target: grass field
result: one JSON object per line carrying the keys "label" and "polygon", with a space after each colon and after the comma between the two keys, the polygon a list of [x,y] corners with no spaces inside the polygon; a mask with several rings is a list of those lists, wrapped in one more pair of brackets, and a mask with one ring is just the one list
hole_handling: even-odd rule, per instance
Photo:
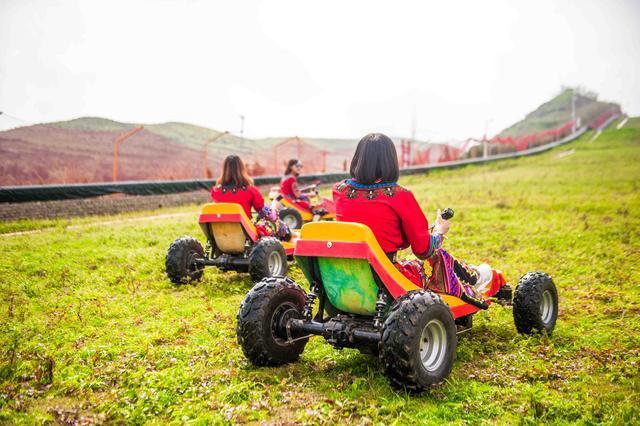
{"label": "grass field", "polygon": [[[473,331],[460,336],[454,371],[445,383],[415,397],[389,387],[378,361],[351,350],[336,351],[319,339],[310,342],[298,363],[279,368],[255,368],[248,364],[235,340],[235,316],[243,296],[252,286],[246,275],[208,270],[199,284],[176,287],[170,284],[163,273],[165,251],[173,239],[184,234],[199,235],[196,206],[175,210],[192,214],[145,220],[92,224],[91,219],[3,224],[2,232],[41,227],[42,232],[0,238],[0,423],[80,422],[185,423],[267,422],[272,423],[506,423],[600,423],[619,424],[640,423],[640,131],[635,120],[619,131],[613,126],[592,143],[588,133],[578,141],[537,156],[406,178],[400,182],[414,191],[431,219],[437,207],[452,206],[456,212],[446,247],[468,262],[487,262],[506,271],[513,284],[526,271],[540,269],[552,274],[560,292],[560,317],[553,337],[517,335],[509,308],[498,306],[476,316]],[[292,278],[302,280],[299,269],[292,270]]]}

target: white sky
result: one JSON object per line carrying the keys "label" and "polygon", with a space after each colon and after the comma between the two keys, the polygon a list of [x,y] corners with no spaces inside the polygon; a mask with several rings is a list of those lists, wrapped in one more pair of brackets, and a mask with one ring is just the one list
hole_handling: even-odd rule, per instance
{"label": "white sky", "polygon": [[[210,1],[188,1],[0,0],[0,110],[30,122],[52,121],[90,115],[131,122],[183,121],[223,130],[239,131],[241,114],[246,115],[245,136],[258,137],[293,135],[358,138],[371,131],[381,131],[393,136],[411,136],[413,111],[417,119],[416,138],[438,140],[482,135],[487,119],[490,133],[498,132],[558,92],[562,85],[582,85],[599,93],[601,98],[620,102],[625,112],[640,116],[640,1],[498,1]],[[0,115],[0,129],[24,124]]]}

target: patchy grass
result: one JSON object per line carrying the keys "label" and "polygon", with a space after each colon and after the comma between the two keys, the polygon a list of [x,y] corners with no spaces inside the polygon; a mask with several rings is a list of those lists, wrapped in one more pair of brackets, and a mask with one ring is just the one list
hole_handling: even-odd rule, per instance
{"label": "patchy grass", "polygon": [[[436,208],[451,206],[457,211],[446,245],[453,253],[471,262],[486,261],[505,270],[513,283],[526,271],[540,269],[552,274],[560,292],[560,317],[553,337],[517,335],[509,309],[498,306],[476,316],[474,329],[460,337],[454,371],[445,383],[417,396],[395,391],[388,386],[378,361],[351,350],[336,351],[318,338],[310,342],[298,363],[279,368],[255,368],[248,364],[235,340],[235,316],[241,300],[252,284],[246,275],[207,270],[200,284],[175,287],[163,275],[164,254],[172,240],[184,234],[201,235],[194,216],[92,225],[85,219],[56,223],[52,230],[0,239],[0,422],[23,423],[121,422],[136,423],[182,422],[211,423],[237,422],[368,423],[635,423],[640,417],[640,190],[640,129],[606,130],[595,142],[588,143],[589,135],[567,147],[538,156],[406,178],[402,183],[414,191],[432,219]],[[302,283],[300,271],[294,268],[291,276]],[[569,156],[556,155],[569,148],[575,151]],[[4,229],[28,229],[4,224]]]}

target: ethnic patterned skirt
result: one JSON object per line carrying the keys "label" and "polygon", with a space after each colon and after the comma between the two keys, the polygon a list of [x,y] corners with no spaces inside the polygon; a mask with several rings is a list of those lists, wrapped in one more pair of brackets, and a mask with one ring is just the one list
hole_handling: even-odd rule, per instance
{"label": "ethnic patterned skirt", "polygon": [[259,237],[274,237],[284,241],[289,241],[291,238],[291,232],[287,225],[279,219],[278,211],[269,206],[265,206],[259,213],[259,216],[255,224]]}
{"label": "ethnic patterned skirt", "polygon": [[423,288],[427,288],[435,292],[449,294],[461,298],[463,294],[478,301],[482,301],[483,297],[474,287],[479,278],[477,271],[454,257],[443,249],[439,248],[428,260],[431,271],[430,276],[425,270],[425,266],[423,262],[419,260],[408,260],[395,263],[396,268],[417,285]]}

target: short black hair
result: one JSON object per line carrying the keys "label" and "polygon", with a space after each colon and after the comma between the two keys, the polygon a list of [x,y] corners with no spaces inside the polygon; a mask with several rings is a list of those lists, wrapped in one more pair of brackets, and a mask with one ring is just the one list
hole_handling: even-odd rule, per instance
{"label": "short black hair", "polygon": [[372,133],[363,137],[358,144],[350,166],[350,175],[359,183],[367,185],[372,184],[379,180],[383,182],[396,182],[399,177],[399,168],[397,155],[395,146],[392,140],[386,135],[379,133]]}

